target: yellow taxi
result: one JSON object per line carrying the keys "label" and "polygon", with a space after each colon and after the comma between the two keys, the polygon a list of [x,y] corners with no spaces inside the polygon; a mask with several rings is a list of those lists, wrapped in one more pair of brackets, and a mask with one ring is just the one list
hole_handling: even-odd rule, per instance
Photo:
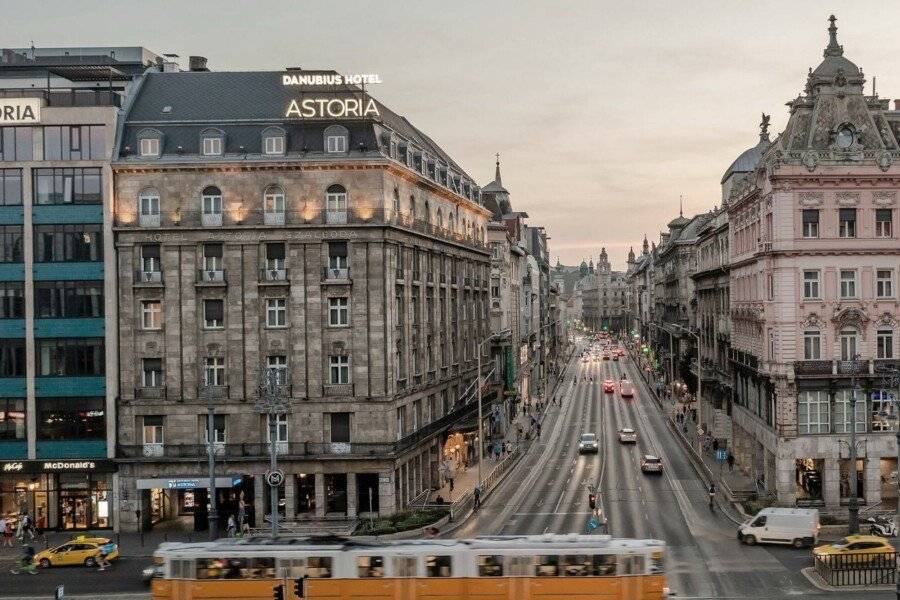
{"label": "yellow taxi", "polygon": [[93,567],[98,565],[101,547],[109,544],[111,550],[107,555],[107,560],[113,560],[119,557],[118,547],[107,538],[97,537],[78,536],[59,546],[36,553],[34,560],[36,564],[43,568],[54,566],[83,565]]}
{"label": "yellow taxi", "polygon": [[816,547],[813,551],[815,556],[856,555],[876,555],[886,553],[895,553],[895,548],[883,538],[875,535],[862,535],[858,534],[846,536],[837,542]]}

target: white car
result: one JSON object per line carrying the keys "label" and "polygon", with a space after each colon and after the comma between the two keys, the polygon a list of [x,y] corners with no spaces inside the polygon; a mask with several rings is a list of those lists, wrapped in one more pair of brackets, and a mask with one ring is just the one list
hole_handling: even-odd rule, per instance
{"label": "white car", "polygon": [[618,436],[620,443],[636,443],[637,439],[637,435],[634,429],[628,428],[623,428],[618,430]]}
{"label": "white car", "polygon": [[661,458],[651,455],[644,455],[641,460],[640,466],[643,473],[654,473],[661,474],[663,470],[663,467]]}
{"label": "white car", "polygon": [[578,445],[579,454],[588,452],[599,453],[599,446],[596,435],[595,433],[586,433],[582,435]]}
{"label": "white car", "polygon": [[634,396],[634,384],[626,379],[620,380],[620,395],[623,397],[628,397],[630,398]]}

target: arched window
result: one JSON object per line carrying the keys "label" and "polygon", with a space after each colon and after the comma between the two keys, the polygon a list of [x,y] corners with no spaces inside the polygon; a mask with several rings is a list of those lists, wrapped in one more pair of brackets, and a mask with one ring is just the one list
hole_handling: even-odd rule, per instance
{"label": "arched window", "polygon": [[413,195],[410,195],[409,200],[410,210],[411,216],[414,220],[419,217],[415,198]]}
{"label": "arched window", "polygon": [[424,205],[424,219],[426,223],[430,223],[431,219],[430,208],[428,200],[425,200]]}
{"label": "arched window", "polygon": [[341,185],[337,184],[333,184],[326,189],[326,223],[333,224],[341,224],[347,222],[347,193],[345,188]]}
{"label": "arched window", "polygon": [[268,127],[262,131],[262,145],[263,153],[267,155],[284,155],[286,146],[286,134],[284,130],[279,127]]}
{"label": "arched window", "polygon": [[436,223],[437,227],[442,228],[444,227],[442,212],[440,207],[439,206],[436,210]]}
{"label": "arched window", "polygon": [[395,218],[399,217],[400,213],[400,203],[399,192],[396,186],[393,191],[393,201],[392,207]]}
{"label": "arched window", "polygon": [[264,192],[264,221],[266,225],[283,225],[285,222],[285,194],[281,187],[274,185],[269,185]]}
{"label": "arched window", "polygon": [[144,129],[139,132],[137,138],[138,138],[139,152],[140,156],[145,157],[158,157],[161,155],[162,143],[162,135],[160,131],[153,129]]}
{"label": "arched window", "polygon": [[324,136],[324,144],[326,153],[344,153],[348,151],[349,145],[349,133],[346,127],[338,125],[331,125],[325,129]]}
{"label": "arched window", "polygon": [[201,131],[201,153],[205,156],[221,156],[224,152],[224,140],[225,136],[223,131],[214,128],[210,128]]}
{"label": "arched window", "polygon": [[158,227],[160,224],[160,197],[158,192],[154,189],[146,189],[139,193],[138,202],[139,225],[143,227]]}
{"label": "arched window", "polygon": [[455,232],[455,220],[454,216],[451,212],[448,216],[448,229],[451,233]]}
{"label": "arched window", "polygon": [[858,344],[858,333],[856,328],[852,327],[848,327],[841,329],[839,338],[841,361],[849,361],[856,360]]}
{"label": "arched window", "polygon": [[223,211],[222,194],[219,188],[214,186],[209,186],[203,189],[201,196],[201,208],[202,206],[201,220],[202,224],[206,226],[222,225],[222,215]]}

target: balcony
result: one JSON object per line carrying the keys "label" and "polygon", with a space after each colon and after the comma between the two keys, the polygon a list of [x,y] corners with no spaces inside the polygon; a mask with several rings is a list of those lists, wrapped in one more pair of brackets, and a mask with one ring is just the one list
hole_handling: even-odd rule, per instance
{"label": "balcony", "polygon": [[794,370],[796,375],[809,376],[828,376],[832,375],[832,361],[828,360],[806,360],[802,361],[794,361]]}
{"label": "balcony", "polygon": [[[275,450],[279,455],[305,457],[346,456],[389,456],[396,452],[397,443],[341,442],[295,442],[277,441]],[[141,444],[117,446],[117,457],[126,460],[140,461],[149,457],[158,458],[194,460],[207,457],[207,444]],[[270,454],[270,444],[265,442],[237,443],[215,443],[215,456],[230,459],[248,458],[253,459],[267,459]]]}
{"label": "balcony", "polygon": [[225,385],[211,385],[209,386],[200,386],[198,389],[198,398],[205,400],[209,398],[217,400],[227,399],[229,396],[229,386]]}
{"label": "balcony", "polygon": [[346,224],[348,221],[347,210],[327,210],[325,215],[326,217],[326,224]]}
{"label": "balcony", "polygon": [[151,458],[164,457],[164,445],[160,443],[161,444],[151,443],[144,443],[143,446],[143,456],[146,457]]}
{"label": "balcony", "polygon": [[284,268],[276,269],[278,268],[260,268],[259,281],[261,283],[286,283],[289,279],[289,274],[288,269]]}
{"label": "balcony", "polygon": [[875,359],[874,364],[874,371],[876,375],[881,374],[895,370],[900,370],[900,360],[892,359]]}
{"label": "balcony", "polygon": [[201,222],[202,226],[207,227],[220,227],[223,221],[221,212],[217,213],[201,213]]}
{"label": "balcony", "polygon": [[135,273],[134,283],[139,284],[160,285],[162,282],[162,271],[149,271],[137,270]]}
{"label": "balcony", "polygon": [[143,214],[143,213],[139,215],[139,223],[140,227],[151,227],[155,228],[160,227],[161,223],[161,215],[157,213],[158,214]]}
{"label": "balcony", "polygon": [[286,216],[284,212],[264,212],[264,224],[270,226],[280,226],[285,224],[286,220]]}
{"label": "balcony", "polygon": [[869,364],[870,360],[866,359],[861,360],[845,361],[836,361],[836,374],[849,375],[866,375],[870,373]]}
{"label": "balcony", "polygon": [[350,269],[346,267],[344,268],[323,267],[323,281],[334,282],[340,282],[345,283],[350,281]]}
{"label": "balcony", "polygon": [[226,281],[224,269],[218,270],[204,270],[202,269],[198,271],[198,283],[213,284],[224,284]]}
{"label": "balcony", "polygon": [[167,398],[167,388],[164,386],[159,386],[155,387],[138,387],[134,389],[134,397],[137,399],[141,399],[146,400],[150,399],[163,400]]}
{"label": "balcony", "polygon": [[48,106],[57,107],[113,106],[120,107],[122,97],[114,91],[105,89],[68,88],[37,89],[33,88],[12,88],[0,90],[0,98],[41,98],[45,100]]}
{"label": "balcony", "polygon": [[352,383],[348,384],[334,384],[326,383],[324,386],[324,395],[331,397],[348,397],[354,395],[354,386]]}

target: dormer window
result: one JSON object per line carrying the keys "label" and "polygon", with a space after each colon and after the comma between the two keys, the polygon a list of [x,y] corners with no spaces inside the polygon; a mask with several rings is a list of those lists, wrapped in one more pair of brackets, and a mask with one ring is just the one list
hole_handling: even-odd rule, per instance
{"label": "dormer window", "polygon": [[215,130],[206,130],[201,135],[201,144],[202,154],[205,156],[219,156],[223,154],[224,142],[224,135],[221,131]]}
{"label": "dormer window", "polygon": [[327,127],[324,134],[325,150],[328,153],[343,153],[347,152],[349,145],[349,132],[345,127],[337,125]]}
{"label": "dormer window", "polygon": [[161,152],[161,134],[154,130],[147,130],[141,132],[138,137],[139,139],[139,148],[140,156],[145,157],[159,157]]}
{"label": "dormer window", "polygon": [[285,132],[279,128],[273,128],[275,127],[264,130],[263,135],[263,152],[267,155],[283,155],[285,152]]}

